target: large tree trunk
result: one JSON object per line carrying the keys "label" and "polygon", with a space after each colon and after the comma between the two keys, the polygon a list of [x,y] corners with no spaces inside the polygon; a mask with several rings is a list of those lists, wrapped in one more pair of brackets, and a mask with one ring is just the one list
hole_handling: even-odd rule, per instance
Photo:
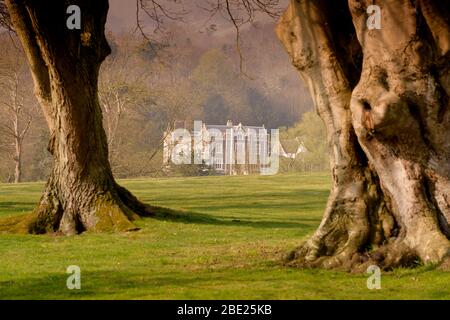
{"label": "large tree trunk", "polygon": [[[450,6],[448,2],[437,0],[422,1],[398,0],[332,0],[292,0],[288,9],[279,22],[277,33],[297,68],[308,85],[319,115],[326,125],[331,159],[333,185],[324,218],[316,233],[306,242],[288,256],[288,262],[293,265],[351,269],[375,263],[385,268],[413,263],[418,258],[427,263],[440,263],[448,260],[450,253],[450,117],[449,105],[450,85],[450,35],[449,20]],[[382,29],[368,30],[366,22],[368,18],[367,7],[373,4],[381,6]]]}
{"label": "large tree trunk", "polygon": [[102,124],[102,116],[97,93],[97,84],[100,65],[110,52],[104,33],[104,28],[108,10],[108,0],[72,0],[69,5],[78,5],[81,9],[82,24],[80,30],[69,30],[66,26],[68,2],[47,0],[6,0],[7,6],[15,29],[24,47],[30,66],[35,84],[36,95],[43,109],[51,134],[51,140],[48,148],[54,159],[53,168],[40,203],[33,213],[19,224],[15,229],[35,233],[59,232],[65,234],[73,234],[87,230],[102,231],[109,230],[120,231],[137,229],[131,221],[144,214],[149,214],[149,208],[140,203],[127,191],[117,185],[112,175],[108,157],[108,151],[106,137]]}

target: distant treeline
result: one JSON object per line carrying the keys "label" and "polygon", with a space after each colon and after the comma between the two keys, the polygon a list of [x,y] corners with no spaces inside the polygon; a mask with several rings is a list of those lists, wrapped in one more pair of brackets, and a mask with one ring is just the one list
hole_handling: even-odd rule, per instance
{"label": "distant treeline", "polygon": [[[109,36],[112,53],[102,66],[99,84],[99,97],[103,109],[104,125],[109,145],[110,159],[114,174],[119,178],[145,176],[162,175],[162,144],[164,133],[176,120],[201,120],[209,124],[222,124],[229,120],[250,125],[264,125],[268,128],[293,127],[283,134],[296,136],[300,130],[305,142],[308,129],[297,129],[302,114],[312,108],[312,103],[301,83],[296,72],[291,66],[275,37],[267,37],[267,32],[273,32],[273,24],[252,25],[242,33],[245,74],[240,71],[234,37],[207,35],[203,37],[212,37],[209,45],[191,40],[182,29],[174,27],[167,34],[167,38],[157,44],[152,43],[133,33]],[[47,126],[33,93],[33,86],[24,55],[8,34],[1,34],[2,55],[0,61],[0,112],[5,116],[0,117],[0,182],[45,180],[51,167],[51,158],[46,149],[49,139]],[[283,165],[283,170],[323,170],[322,157],[311,153],[307,162]],[[17,133],[23,134],[18,140]]]}

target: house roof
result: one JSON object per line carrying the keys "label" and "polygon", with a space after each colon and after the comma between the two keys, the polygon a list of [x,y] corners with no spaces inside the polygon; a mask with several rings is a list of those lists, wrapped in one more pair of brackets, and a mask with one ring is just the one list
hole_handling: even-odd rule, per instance
{"label": "house roof", "polygon": [[248,131],[246,130],[252,129],[256,131],[256,133],[259,133],[259,130],[265,130],[265,127],[263,126],[245,126],[240,123],[237,125],[205,125],[206,129],[216,129],[221,131],[224,132],[229,129],[233,128],[233,130],[239,130]]}
{"label": "house roof", "polygon": [[301,141],[300,143],[298,139],[280,139],[280,143],[284,151],[287,153],[295,154],[298,150],[301,145]]}
{"label": "house roof", "polygon": [[[226,125],[221,125],[207,124],[203,123],[204,128],[209,129],[215,129],[219,130],[224,133],[229,129],[231,129],[231,128],[236,131],[241,130],[245,132],[249,130],[255,130],[257,134],[259,134],[261,129],[262,130],[267,130],[264,125],[262,126],[247,126],[243,125],[240,123],[236,125],[237,124],[233,124],[230,120]],[[174,122],[174,129],[186,129],[192,131],[193,127],[188,125],[187,121],[179,120],[178,120]]]}

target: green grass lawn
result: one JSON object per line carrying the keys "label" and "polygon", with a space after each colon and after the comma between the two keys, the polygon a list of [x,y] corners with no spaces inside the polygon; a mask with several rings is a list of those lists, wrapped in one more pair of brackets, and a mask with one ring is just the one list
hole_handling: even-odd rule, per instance
{"label": "green grass lawn", "polygon": [[[237,177],[211,177],[127,180],[121,182],[145,202],[178,210],[183,213],[178,218],[166,219],[145,218],[137,222],[141,231],[118,234],[84,234],[72,237],[46,236],[0,235],[0,299],[407,299],[450,299],[450,274],[423,267],[412,270],[398,270],[382,275],[382,290],[368,290],[366,284],[367,276],[320,270],[301,270],[284,267],[279,263],[280,257],[292,249],[313,232],[318,225],[326,203],[330,182],[327,174],[299,174],[292,175]],[[39,183],[14,185],[0,185],[0,217],[19,215],[30,211],[38,200],[43,185]],[[82,290],[69,291],[66,287],[66,269],[70,264],[81,267]]]}

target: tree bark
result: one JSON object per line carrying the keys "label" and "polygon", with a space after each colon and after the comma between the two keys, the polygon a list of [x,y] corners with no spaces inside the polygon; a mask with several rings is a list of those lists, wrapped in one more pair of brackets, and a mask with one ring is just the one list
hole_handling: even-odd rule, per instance
{"label": "tree bark", "polygon": [[25,130],[23,134],[22,133],[19,126],[20,120],[21,107],[18,102],[18,93],[19,83],[17,73],[14,77],[13,95],[12,99],[13,113],[13,127],[14,133],[13,131],[14,139],[14,154],[13,158],[15,166],[14,177],[14,183],[20,183],[22,174],[22,148],[24,135],[26,134],[27,128]]}
{"label": "tree bark", "polygon": [[137,229],[131,221],[142,215],[151,214],[149,207],[142,204],[126,190],[117,185],[113,177],[108,159],[108,150],[106,137],[102,124],[102,115],[98,99],[97,84],[100,65],[110,52],[104,31],[108,8],[108,0],[74,0],[69,3],[81,7],[82,26],[81,30],[69,30],[66,25],[68,3],[64,1],[38,0],[7,0],[6,2],[14,28],[24,47],[34,80],[36,95],[43,109],[51,135],[48,151],[53,155],[53,168],[41,200],[34,212],[15,227],[19,231],[41,234],[52,232],[57,232],[70,235],[88,230],[99,231],[124,231]]}
{"label": "tree bark", "polygon": [[15,165],[14,178],[14,183],[16,183],[16,184],[21,182],[22,172],[22,142],[19,137],[16,137],[15,142],[15,152],[14,161]]}
{"label": "tree bark", "polygon": [[[415,263],[418,258],[426,263],[441,263],[448,260],[450,253],[450,120],[449,104],[450,84],[449,62],[450,32],[448,17],[450,10],[449,3],[440,1],[378,0],[332,0],[293,0],[278,24],[277,34],[309,88],[318,113],[326,125],[331,159],[333,186],[322,222],[315,234],[286,258],[290,265],[352,269],[374,264],[387,268]],[[382,17],[381,29],[369,30],[366,23],[368,18],[367,7],[373,4],[380,6]]]}

